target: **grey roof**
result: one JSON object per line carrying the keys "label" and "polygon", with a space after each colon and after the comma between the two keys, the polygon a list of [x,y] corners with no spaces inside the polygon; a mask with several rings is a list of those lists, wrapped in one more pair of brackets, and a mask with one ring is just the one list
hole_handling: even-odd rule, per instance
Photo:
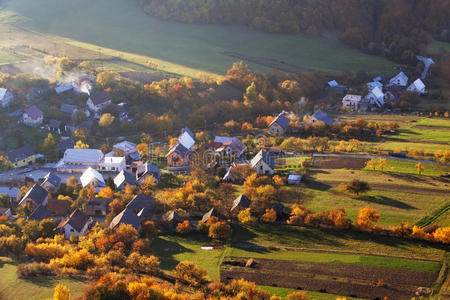
{"label": "grey roof", "polygon": [[286,129],[290,122],[291,121],[287,118],[286,117],[284,113],[280,113],[277,117],[277,118],[274,119],[269,126],[269,128],[272,124],[276,123],[280,125],[283,129]]}
{"label": "grey roof", "polygon": [[45,207],[42,205],[38,205],[35,210],[29,215],[27,219],[30,220],[40,221],[46,218],[50,215],[50,211]]}
{"label": "grey roof", "polygon": [[67,149],[64,154],[64,158],[63,159],[64,163],[100,163],[104,155],[103,154],[101,150],[95,149]]}
{"label": "grey roof", "polygon": [[212,217],[218,217],[219,215],[218,211],[214,208],[213,208],[208,211],[208,212],[204,214],[202,218],[202,222],[205,223]]}
{"label": "grey roof", "polygon": [[189,150],[180,143],[177,142],[177,143],[172,146],[169,151],[167,155],[168,157],[171,153],[176,152],[182,156],[182,157],[186,157],[189,152]]}
{"label": "grey roof", "polygon": [[127,152],[131,150],[135,150],[136,148],[136,144],[133,143],[128,141],[123,141],[119,143],[114,145],[113,148],[119,149],[125,152]]}
{"label": "grey roof", "polygon": [[25,113],[30,117],[33,119],[37,119],[43,116],[43,112],[36,106],[32,106],[24,110]]}
{"label": "grey roof", "polygon": [[114,179],[114,183],[116,187],[117,188],[118,188],[124,184],[135,185],[136,185],[136,180],[134,175],[124,170],[122,170]]}
{"label": "grey roof", "polygon": [[149,209],[153,204],[155,199],[151,197],[147,196],[143,194],[138,194],[125,206],[129,209],[130,209],[136,213],[140,211],[144,208]]}
{"label": "grey roof", "polygon": [[316,119],[325,123],[326,124],[332,124],[337,122],[336,120],[329,118],[327,114],[321,110],[319,108],[313,115]]}
{"label": "grey roof", "polygon": [[94,105],[98,105],[106,102],[111,100],[107,92],[103,91],[96,91],[91,94],[90,97],[91,100]]}
{"label": "grey roof", "polygon": [[259,151],[251,161],[250,164],[252,168],[261,160],[263,160],[269,167],[273,169],[274,167],[274,160],[270,153],[262,149],[262,150]]}
{"label": "grey roof", "polygon": [[26,199],[31,199],[36,205],[40,205],[46,198],[48,196],[48,192],[38,184],[35,184],[24,196],[20,202],[19,205]]}
{"label": "grey roof", "polygon": [[143,176],[149,175],[153,175],[159,182],[160,176],[160,171],[159,167],[151,163],[146,162],[143,166],[138,168],[136,172],[136,177],[139,181]]}
{"label": "grey roof", "polygon": [[182,129],[181,132],[183,135],[186,131],[194,140],[195,138],[195,136],[193,132],[187,127],[186,127]]}
{"label": "grey roof", "polygon": [[64,113],[72,115],[77,109],[77,106],[68,104],[62,104],[60,107],[60,111]]}
{"label": "grey roof", "polygon": [[52,119],[51,119],[48,124],[48,126],[52,129],[57,129],[61,127],[61,122],[60,120]]}
{"label": "grey roof", "polygon": [[245,209],[250,207],[251,203],[250,199],[246,196],[243,193],[234,200],[232,208],[229,210],[232,211],[239,207],[241,208],[245,208]]}
{"label": "grey roof", "polygon": [[61,228],[68,224],[72,226],[77,232],[81,232],[83,228],[89,220],[89,218],[86,214],[81,211],[77,209],[73,211],[71,215],[60,223],[57,228]]}
{"label": "grey roof", "polygon": [[54,186],[58,188],[61,183],[61,178],[53,172],[49,172],[44,178],[44,182],[43,183],[49,182],[50,183]]}
{"label": "grey roof", "polygon": [[58,94],[63,93],[67,91],[69,91],[73,89],[73,85],[71,84],[65,84],[60,86],[59,86],[55,88],[55,92]]}
{"label": "grey roof", "polygon": [[120,225],[121,224],[127,224],[132,225],[135,229],[139,231],[140,230],[141,222],[140,218],[131,209],[127,208],[126,208],[121,212],[115,217],[114,217],[109,226],[110,230]]}
{"label": "grey roof", "polygon": [[20,148],[13,150],[9,151],[7,154],[9,161],[13,163],[24,159],[36,154],[32,147],[28,145],[27,145]]}
{"label": "grey roof", "polygon": [[179,223],[183,222],[183,220],[179,214],[174,211],[173,211],[168,215],[166,220],[169,222],[174,222]]}

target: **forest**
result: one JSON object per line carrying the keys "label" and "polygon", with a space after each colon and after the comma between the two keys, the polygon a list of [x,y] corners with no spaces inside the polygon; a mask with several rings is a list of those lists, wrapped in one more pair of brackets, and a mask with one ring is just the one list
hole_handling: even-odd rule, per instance
{"label": "forest", "polygon": [[386,57],[402,63],[415,63],[415,54],[425,54],[429,43],[434,39],[444,41],[449,41],[450,2],[445,0],[400,0],[396,1],[382,0],[378,1],[366,0],[282,0],[278,1],[262,0],[209,0],[205,1],[197,0],[188,1],[174,0],[139,0],[141,6],[147,14],[164,19],[188,23],[208,24],[241,25],[257,30],[273,33],[279,33],[321,35],[338,40],[369,53]]}

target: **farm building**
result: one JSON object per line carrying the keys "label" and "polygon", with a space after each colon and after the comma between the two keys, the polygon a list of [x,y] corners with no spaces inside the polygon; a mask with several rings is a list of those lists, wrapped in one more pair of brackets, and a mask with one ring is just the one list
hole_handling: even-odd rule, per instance
{"label": "farm building", "polygon": [[119,172],[126,169],[126,164],[125,157],[117,157],[105,156],[101,162],[100,161],[99,169],[100,171],[109,172]]}
{"label": "farm building", "polygon": [[123,156],[128,157],[133,160],[137,160],[140,159],[140,155],[137,151],[136,146],[137,145],[128,141],[123,141],[119,143],[114,145],[112,151],[115,152],[122,153]]}
{"label": "farm building", "polygon": [[376,87],[373,89],[365,96],[364,100],[369,104],[378,106],[379,108],[383,107],[384,103],[384,94],[380,87]]}
{"label": "farm building", "polygon": [[202,222],[205,223],[213,217],[219,218],[219,213],[216,208],[211,208],[208,212],[204,214],[202,218]]}
{"label": "farm building", "polygon": [[246,148],[245,144],[243,144],[239,138],[233,137],[216,136],[213,142],[206,145],[207,148],[213,150],[218,153],[221,153],[225,155],[229,155],[233,154],[237,157],[241,157],[244,152]]}
{"label": "farm building", "polygon": [[231,212],[235,214],[244,209],[245,209],[249,208],[251,204],[251,200],[246,196],[243,194],[242,194],[235,199],[231,208],[230,211]]}
{"label": "farm building", "polygon": [[63,158],[57,163],[56,168],[58,172],[67,173],[81,173],[90,167],[94,169],[98,169],[104,157],[104,153],[100,150],[94,149],[66,149]]}
{"label": "farm building", "polygon": [[58,94],[61,94],[72,90],[73,89],[73,85],[71,84],[65,84],[61,85],[55,88],[55,92]]}
{"label": "farm building", "polygon": [[20,208],[21,207],[27,206],[30,204],[35,206],[35,207],[40,205],[45,206],[47,205],[48,197],[48,192],[44,188],[37,184],[36,183],[33,187],[28,190],[28,192],[24,195],[19,203]]}
{"label": "farm building", "polygon": [[58,189],[61,183],[61,179],[59,176],[52,172],[49,172],[44,178],[44,180],[41,184],[41,186],[47,190],[49,192],[56,192]]}
{"label": "farm building", "polygon": [[22,120],[25,125],[32,127],[36,127],[40,126],[43,122],[43,120],[44,116],[42,111],[38,108],[36,106],[32,106],[32,107],[27,108],[22,115]]}
{"label": "farm building", "polygon": [[117,228],[120,224],[128,224],[132,226],[138,231],[140,231],[141,225],[141,221],[137,214],[132,211],[131,209],[127,207],[115,217],[114,217],[109,226],[110,230],[111,229]]}
{"label": "farm building", "polygon": [[141,166],[137,168],[136,173],[136,180],[138,184],[142,184],[145,180],[145,179],[150,176],[154,176],[153,177],[157,184],[158,183],[160,179],[160,168],[152,163],[147,162]]}
{"label": "farm building", "polygon": [[11,92],[4,88],[0,88],[0,105],[4,108],[9,106],[12,101],[13,101],[14,97]]}
{"label": "farm building", "polygon": [[268,128],[268,132],[273,135],[284,135],[288,126],[290,122],[290,120],[285,116],[285,112],[281,112],[269,125]]}
{"label": "farm building", "polygon": [[117,189],[120,190],[124,189],[126,186],[127,185],[133,186],[136,185],[136,181],[135,177],[136,176],[131,173],[124,170],[122,170],[114,179],[114,183]]}

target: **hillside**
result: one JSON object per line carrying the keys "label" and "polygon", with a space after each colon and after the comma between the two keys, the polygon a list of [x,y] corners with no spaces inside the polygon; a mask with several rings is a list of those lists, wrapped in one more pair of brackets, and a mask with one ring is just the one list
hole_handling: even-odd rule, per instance
{"label": "hillside", "polygon": [[[347,71],[362,71],[392,73],[395,64],[385,59],[364,54],[339,42],[316,37],[273,34],[252,31],[241,27],[184,24],[162,21],[146,15],[135,1],[113,0],[99,0],[94,2],[85,0],[71,1],[42,0],[38,2],[29,0],[7,1],[0,13],[0,24],[8,23],[18,29],[30,29],[41,38],[66,38],[62,41],[50,41],[58,46],[50,45],[48,51],[69,52],[64,46],[59,46],[60,42],[97,52],[101,49],[101,54],[95,53],[98,59],[104,53],[109,54],[108,49],[122,51],[111,55],[134,62],[135,58],[128,58],[130,54],[140,55],[152,62],[156,61],[156,68],[175,73],[193,76],[199,71],[223,74],[239,56],[252,57],[249,62],[252,67],[265,71],[271,71],[274,65],[294,67],[298,72],[305,69],[322,70],[332,74]],[[10,32],[4,24],[0,30],[6,38]],[[32,42],[28,37],[22,42],[27,48]],[[7,38],[3,47],[7,47],[13,38]],[[176,66],[168,68],[171,63]]]}

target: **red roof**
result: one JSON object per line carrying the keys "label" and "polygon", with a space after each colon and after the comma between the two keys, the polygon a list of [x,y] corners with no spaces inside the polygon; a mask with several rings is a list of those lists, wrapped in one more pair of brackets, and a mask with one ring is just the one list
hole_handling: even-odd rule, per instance
{"label": "red roof", "polygon": [[47,207],[47,208],[52,214],[60,216],[65,215],[70,211],[71,202],[67,200],[49,199],[48,198]]}

